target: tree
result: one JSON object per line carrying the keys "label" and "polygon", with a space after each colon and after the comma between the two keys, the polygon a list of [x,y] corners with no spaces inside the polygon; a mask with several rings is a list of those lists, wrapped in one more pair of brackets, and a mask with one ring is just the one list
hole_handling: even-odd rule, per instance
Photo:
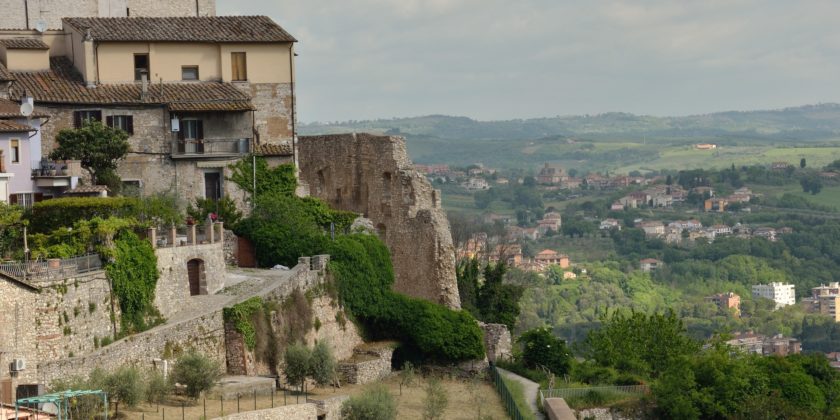
{"label": "tree", "polygon": [[151,404],[158,404],[163,402],[167,395],[169,395],[172,389],[172,383],[166,379],[160,371],[156,369],[153,369],[148,371],[146,377],[146,401]]}
{"label": "tree", "polygon": [[519,285],[503,284],[503,279],[507,270],[507,265],[503,260],[493,265],[488,264],[484,270],[484,283],[479,291],[477,305],[484,322],[505,324],[511,331],[520,312],[519,302],[524,291]]}
{"label": "tree", "polygon": [[528,367],[534,369],[544,366],[550,370],[554,375],[562,375],[568,373],[570,369],[572,357],[570,352],[564,341],[557,339],[548,328],[535,328],[524,333],[516,340],[522,347],[522,361]]}
{"label": "tree", "polygon": [[191,351],[178,358],[171,375],[173,381],[182,385],[186,386],[186,394],[191,398],[196,399],[204,392],[211,390],[222,376],[222,371],[219,363],[211,359],[203,354]]}
{"label": "tree", "polygon": [[441,380],[435,377],[431,377],[427,382],[425,390],[426,395],[423,401],[423,418],[426,420],[437,420],[442,419],[445,410],[448,404],[448,398],[445,390],[442,385]]}
{"label": "tree", "polygon": [[119,405],[123,404],[130,407],[136,406],[145,396],[144,382],[139,372],[136,368],[129,366],[122,366],[112,373],[104,374],[101,385],[104,391],[108,393],[109,401],[113,402],[115,406],[115,412],[119,414]]}
{"label": "tree", "polygon": [[818,194],[821,190],[823,185],[821,179],[815,175],[808,175],[810,176],[805,176],[800,179],[800,183],[802,187],[804,192],[808,193],[809,192],[813,195]]}
{"label": "tree", "polygon": [[456,276],[461,304],[462,308],[468,311],[474,315],[479,316],[480,312],[477,308],[477,303],[479,288],[479,274],[480,276],[479,262],[477,258],[473,258],[468,260],[460,260],[456,268]]}
{"label": "tree", "polygon": [[536,179],[532,176],[526,176],[523,181],[523,185],[526,187],[534,187],[538,184],[537,183]]}
{"label": "tree", "polygon": [[341,407],[341,418],[344,420],[394,420],[397,416],[397,411],[396,402],[385,386],[381,384],[377,384],[368,388],[360,395],[354,396],[345,401]]}
{"label": "tree", "polygon": [[406,361],[403,366],[399,374],[400,382],[400,395],[402,395],[402,390],[403,386],[409,387],[413,385],[415,381],[415,375],[416,377],[414,366],[410,362]]}
{"label": "tree", "polygon": [[804,169],[806,166],[806,159],[804,158],[803,157],[800,161],[800,168]]}
{"label": "tree", "polygon": [[316,343],[312,352],[311,361],[311,373],[313,378],[319,385],[323,386],[331,383],[335,380],[337,364],[335,358],[329,345],[325,340],[320,340]]}
{"label": "tree", "polygon": [[304,382],[311,370],[312,353],[304,344],[297,343],[287,347],[284,355],[285,365],[284,373],[289,384],[298,385],[302,392]]}
{"label": "tree", "polygon": [[98,121],[88,120],[80,128],[70,129],[62,129],[56,137],[58,146],[50,153],[50,158],[54,160],[80,160],[82,167],[90,173],[93,184],[97,184],[116,175],[115,171],[120,160],[124,158],[129,151],[128,134],[120,129],[109,127]]}

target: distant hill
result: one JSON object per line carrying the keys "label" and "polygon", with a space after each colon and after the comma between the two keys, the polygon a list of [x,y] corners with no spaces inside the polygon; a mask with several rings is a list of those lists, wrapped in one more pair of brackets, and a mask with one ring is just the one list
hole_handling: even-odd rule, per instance
{"label": "distant hill", "polygon": [[[621,147],[605,147],[609,151],[619,154],[613,158],[623,159],[625,153],[633,154],[640,162],[648,160],[645,145],[683,145],[703,141],[711,141],[724,144],[787,145],[821,142],[840,138],[840,105],[832,103],[762,111],[728,112],[678,117],[657,117],[620,113],[495,121],[479,121],[464,117],[433,115],[418,117],[332,123],[313,123],[300,125],[300,134],[322,134],[346,132],[366,132],[401,135],[407,138],[411,156],[415,161],[457,164],[479,161],[516,167],[541,161],[570,160],[570,153],[578,152],[577,161],[590,159],[601,149],[559,146],[564,144],[579,143],[607,144],[632,143],[639,145],[623,151]],[[625,159],[617,164],[634,163]]]}

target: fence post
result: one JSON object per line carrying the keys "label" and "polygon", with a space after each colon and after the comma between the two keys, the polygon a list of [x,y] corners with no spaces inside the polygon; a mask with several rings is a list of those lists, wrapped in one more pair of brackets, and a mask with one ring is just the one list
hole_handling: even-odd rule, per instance
{"label": "fence post", "polygon": [[240,399],[241,395],[239,394],[237,394],[237,413],[241,412],[240,411]]}
{"label": "fence post", "polygon": [[256,389],[253,390],[254,402],[254,409],[256,412],[257,408],[257,400]]}
{"label": "fence post", "polygon": [[220,398],[221,410],[220,416],[224,416],[224,409],[223,398],[224,394],[222,394]]}
{"label": "fence post", "polygon": [[203,412],[204,418],[205,420],[207,419],[206,404],[206,397],[204,397],[203,402]]}

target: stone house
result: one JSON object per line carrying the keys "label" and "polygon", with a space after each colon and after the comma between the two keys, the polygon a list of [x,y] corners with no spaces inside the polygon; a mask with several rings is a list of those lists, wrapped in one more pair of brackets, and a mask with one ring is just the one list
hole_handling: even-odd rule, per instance
{"label": "stone house", "polygon": [[740,316],[740,296],[732,292],[728,292],[726,293],[719,293],[706,298],[706,300],[711,302],[715,304],[722,311],[727,311],[734,308],[736,316]]}
{"label": "stone house", "polygon": [[557,265],[564,269],[570,267],[570,260],[568,255],[562,254],[550,249],[545,249],[537,254],[534,259],[536,263],[545,267],[549,265]]}
{"label": "stone house", "polygon": [[559,184],[569,177],[564,173],[562,168],[550,165],[549,163],[545,163],[543,168],[540,169],[540,171],[536,177],[537,182],[541,184],[548,185],[555,185]]}
{"label": "stone house", "polygon": [[644,221],[637,224],[637,227],[642,229],[645,233],[645,236],[649,238],[658,237],[662,237],[665,233],[665,225],[660,221]]}
{"label": "stone house", "polygon": [[[143,195],[173,191],[186,200],[201,198],[217,199],[228,195],[241,201],[241,192],[224,181],[231,163],[252,152],[270,157],[277,162],[294,161],[294,38],[266,16],[226,16],[221,17],[178,17],[64,18],[59,36],[45,37],[34,31],[24,34],[24,39],[44,46],[25,58],[7,55],[0,65],[0,78],[5,77],[11,82],[0,86],[0,97],[15,100],[31,95],[36,106],[51,117],[41,128],[42,153],[46,154],[54,148],[56,135],[61,129],[81,126],[87,120],[96,120],[128,132],[131,151],[117,169],[125,184],[137,188]],[[0,31],[0,39],[20,38],[21,31]]]}
{"label": "stone house", "polygon": [[599,229],[602,230],[607,230],[614,229],[621,230],[621,226],[620,221],[616,219],[609,218],[604,220],[600,222]]}

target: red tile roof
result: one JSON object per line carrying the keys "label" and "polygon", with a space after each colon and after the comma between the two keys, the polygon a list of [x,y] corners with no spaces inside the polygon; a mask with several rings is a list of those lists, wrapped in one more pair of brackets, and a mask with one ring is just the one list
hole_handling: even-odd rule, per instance
{"label": "red tile roof", "polygon": [[7,49],[25,49],[48,50],[49,46],[42,41],[37,39],[29,38],[11,38],[7,39],[1,39],[0,44]]}
{"label": "red tile roof", "polygon": [[255,150],[256,154],[264,156],[288,156],[293,155],[292,145],[288,143],[283,143],[279,144],[263,144],[257,145]]}
{"label": "red tile roof", "polygon": [[295,38],[266,16],[214,16],[212,17],[137,17],[115,18],[64,18],[63,22],[83,31],[89,30],[92,38],[96,41],[118,41],[129,42],[133,41],[152,42],[211,42],[215,43],[236,42],[296,42]]}
{"label": "red tile roof", "polygon": [[0,81],[5,81],[12,80],[14,79],[12,75],[3,64],[4,63],[0,62]]}
{"label": "red tile roof", "polygon": [[[0,98],[0,119],[9,118],[17,119],[18,118],[26,118],[20,114],[20,103],[6,100]],[[43,118],[49,115],[40,112],[36,109],[30,117],[33,118]]]}
{"label": "red tile roof", "polygon": [[141,84],[137,83],[100,85],[89,89],[66,57],[52,57],[51,62],[51,70],[38,72],[14,72],[15,81],[14,87],[16,92],[26,91],[34,98],[36,103],[108,105],[165,105],[174,111],[247,111],[253,109],[249,97],[229,83],[207,82],[149,83],[147,95],[143,96]]}
{"label": "red tile roof", "polygon": [[26,125],[11,121],[5,120],[0,120],[0,132],[7,133],[17,133],[35,131],[32,127]]}

